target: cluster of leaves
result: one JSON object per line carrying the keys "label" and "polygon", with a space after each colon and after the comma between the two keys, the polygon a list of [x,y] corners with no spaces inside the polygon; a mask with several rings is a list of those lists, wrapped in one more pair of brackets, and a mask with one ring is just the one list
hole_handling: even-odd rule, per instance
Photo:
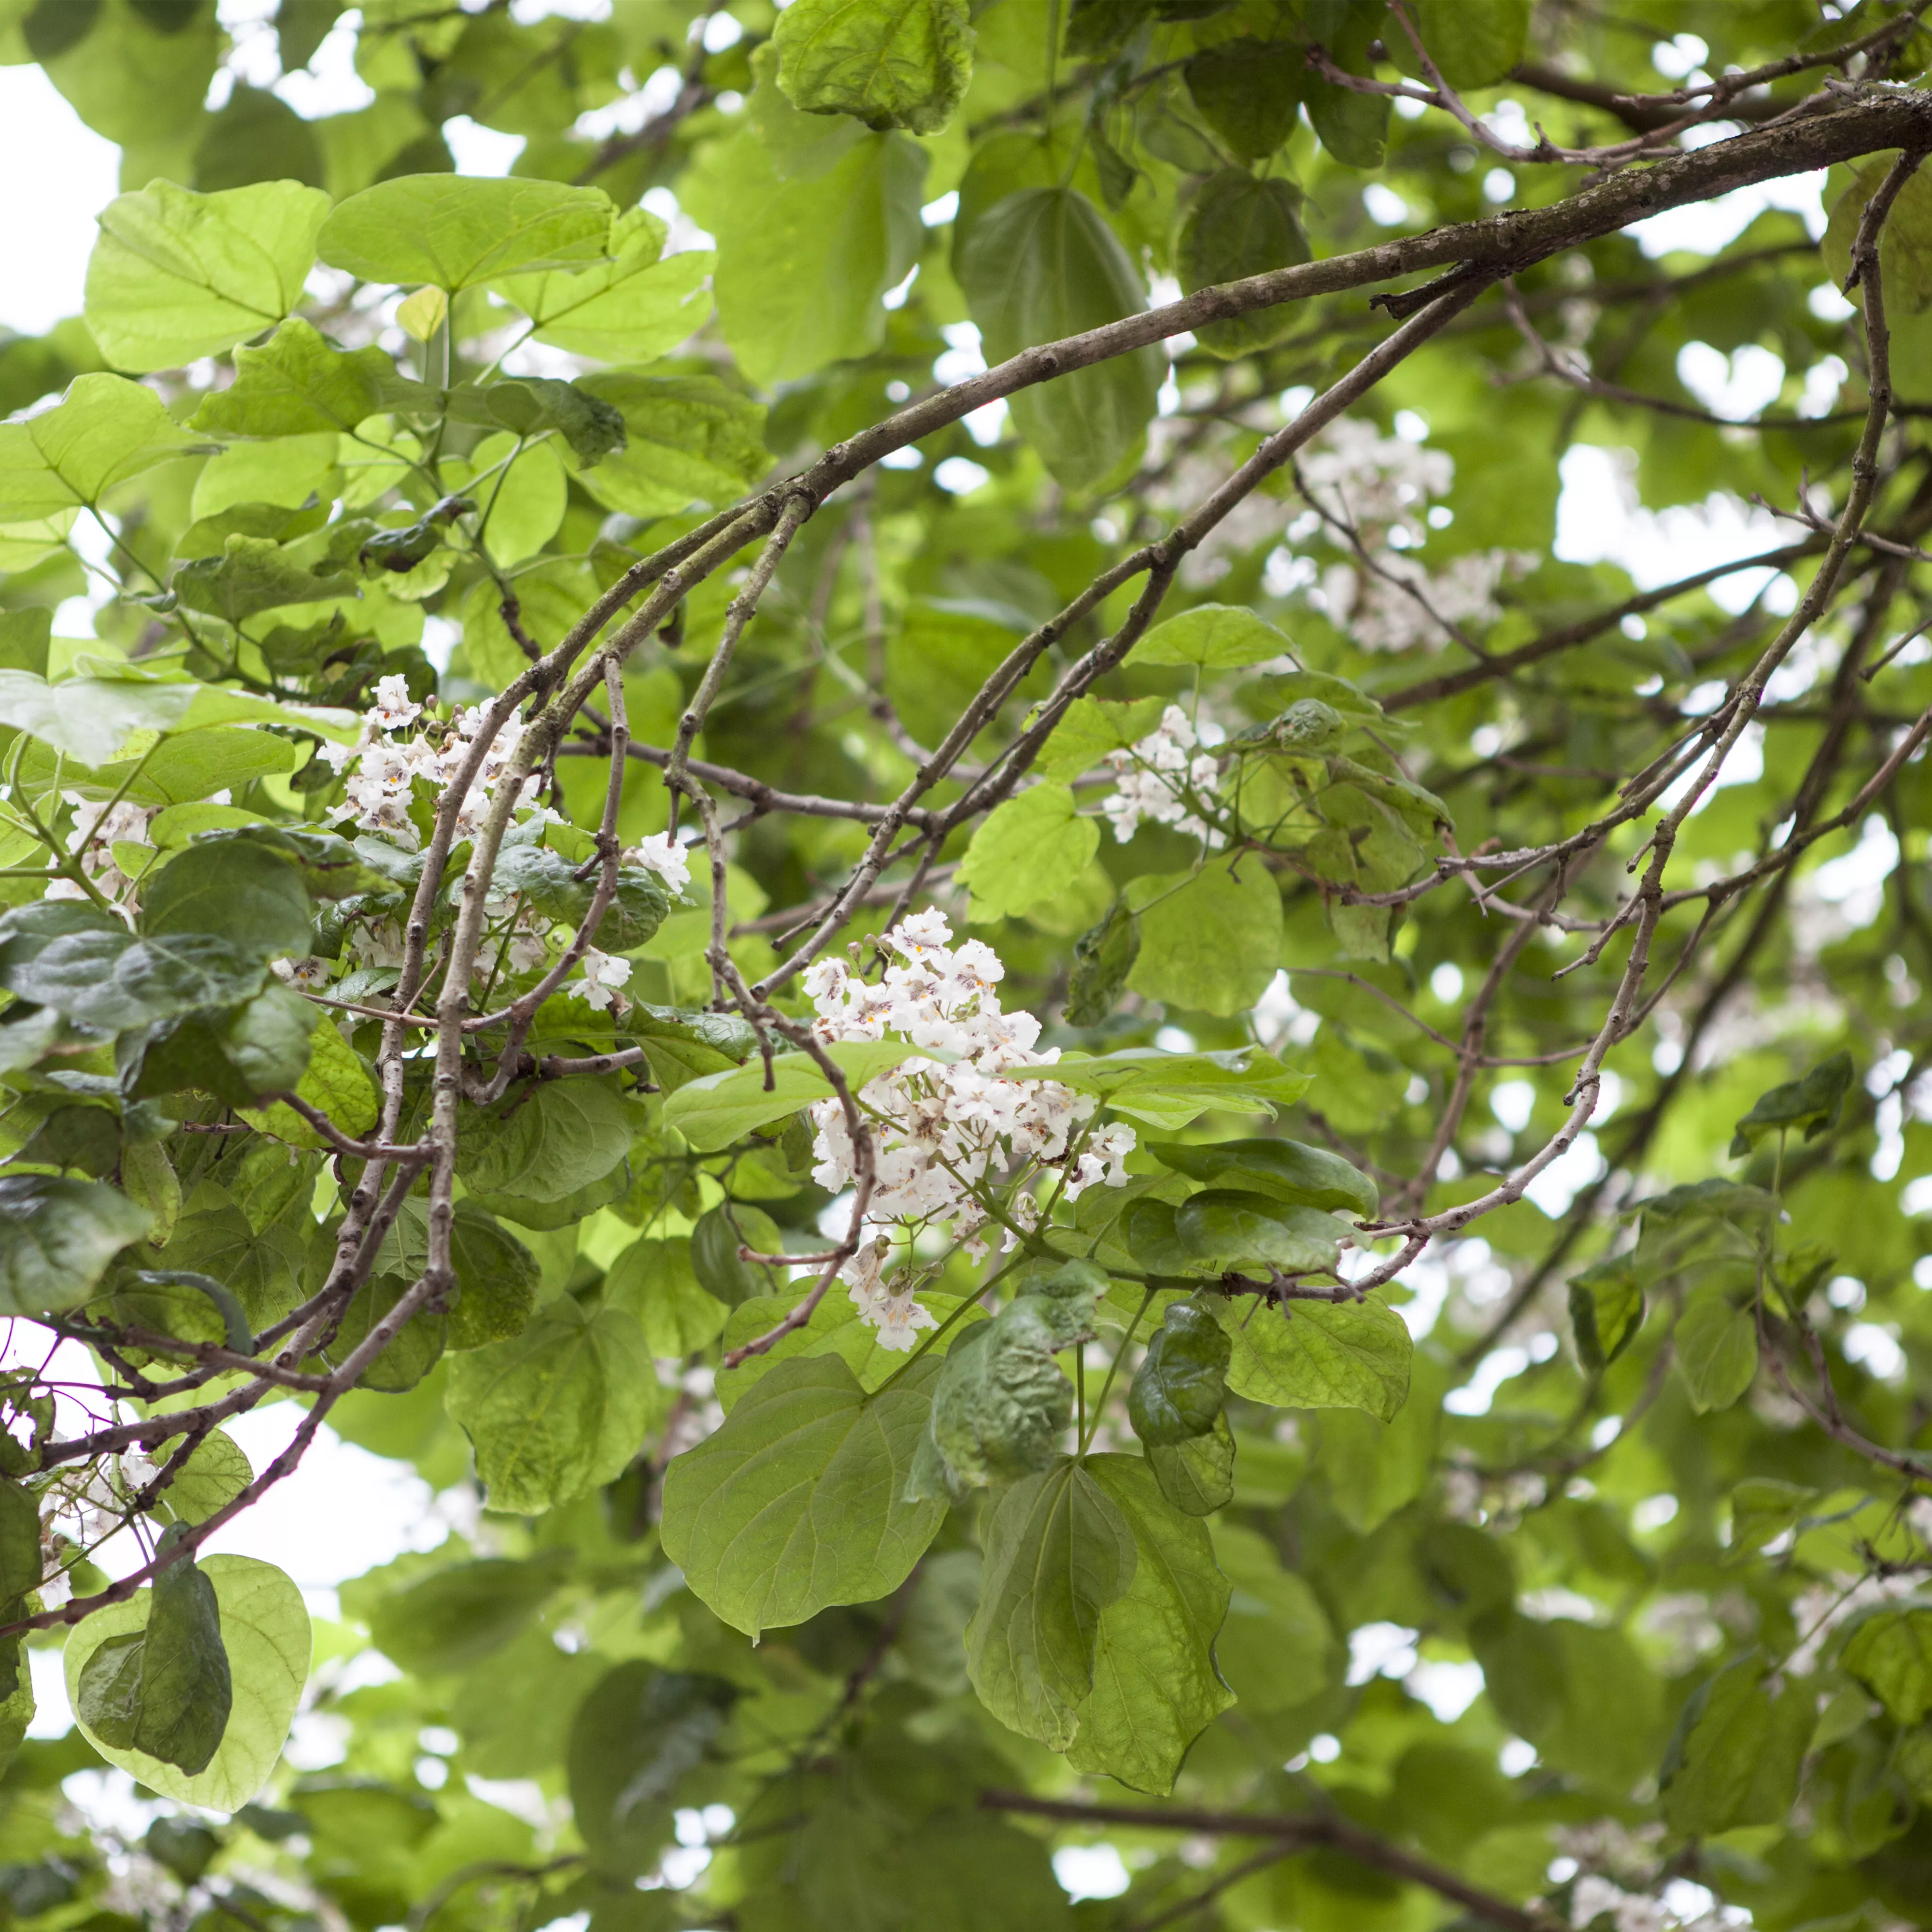
{"label": "cluster of leaves", "polygon": [[[529,1927],[583,1912],[598,1932],[1014,1926],[1670,1925],[1742,1906],[1765,1928],[1897,1923],[1932,1886],[1932,909],[1925,886],[1932,221],[1921,5],[1752,0],[996,0],[540,6],[296,0],[224,29],[212,0],[0,0],[0,60],[32,62],[123,158],[76,316],[0,354],[0,1308],[17,1327],[0,1388],[0,1895],[23,1921]],[[804,969],[933,904],[998,950],[1006,1013],[1035,1012],[1082,1130],[1133,1130],[1124,1184],[975,1184],[998,1253],[864,1217],[887,1135],[864,1093],[915,1048],[815,1032]],[[323,1623],[272,1564],[202,1547],[273,1489],[323,1427],[416,1468],[470,1528],[354,1582]],[[1702,528],[1684,575],[1638,583],[1556,520],[1558,494],[1607,449],[1642,503]],[[75,1774],[111,1766],[160,1800],[145,1838],[74,1828]],[[32,1742],[31,1646],[60,1641],[74,1731]],[[257,1472],[225,1424],[272,1400],[302,1408],[290,1450]],[[1120,1853],[1118,1894],[1071,1906],[1053,1857],[1102,1838]],[[443,130],[459,116],[524,144],[506,177],[456,173]],[[814,1135],[836,1116],[859,1150],[842,1195],[814,1178]],[[1724,551],[1716,492],[1765,506],[1759,554]],[[1826,170],[1822,236],[1763,189]],[[297,112],[310,64],[367,98],[314,119]],[[871,1318],[874,1289],[930,1317],[905,1353]]]}

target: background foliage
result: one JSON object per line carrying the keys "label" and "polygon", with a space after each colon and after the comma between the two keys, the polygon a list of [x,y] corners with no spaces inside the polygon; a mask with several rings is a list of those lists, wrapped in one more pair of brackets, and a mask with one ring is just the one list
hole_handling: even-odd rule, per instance
{"label": "background foliage", "polygon": [[[0,0],[0,58],[33,62],[123,158],[77,318],[0,345],[0,1300],[15,1324],[0,1440],[2,1894],[35,1924],[672,1928],[1668,1926],[1917,1924],[1932,1897],[1932,1352],[1926,859],[1932,208],[1921,5],[1784,0],[1033,0],[472,4],[293,0],[231,34],[208,0]],[[285,1473],[323,1420],[470,1504],[470,1532],[358,1580],[323,1627],[273,1565],[196,1550]],[[1553,555],[1567,453],[1606,449],[1646,508],[1759,502],[1764,548],[1658,584]],[[920,1206],[891,1150],[920,1104],[956,1125],[985,1072],[1008,1137]],[[1715,252],[1676,252],[1648,217],[1825,170],[1823,236],[1764,202]],[[138,1845],[77,1822],[61,1780],[106,1762],[168,1801]],[[941,960],[949,1061],[906,1073],[910,1009],[849,1018]],[[30,1743],[26,1647],[61,1642],[76,1730]],[[308,1409],[289,1456],[257,1472],[220,1425],[270,1400]],[[274,78],[349,56],[366,104],[305,121]],[[458,116],[524,142],[508,178],[457,176],[443,130]],[[280,1756],[302,1701],[340,1732],[334,1762]],[[140,1561],[112,1582],[91,1553],[131,1522]],[[85,595],[97,635],[55,635],[54,609]]]}

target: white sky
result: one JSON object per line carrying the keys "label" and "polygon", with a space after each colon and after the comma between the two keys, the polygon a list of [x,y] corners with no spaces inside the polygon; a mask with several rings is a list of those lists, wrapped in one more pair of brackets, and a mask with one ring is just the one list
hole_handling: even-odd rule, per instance
{"label": "white sky", "polygon": [[[36,66],[0,67],[0,178],[8,184],[0,236],[8,273],[0,281],[0,325],[32,334],[79,310],[94,216],[117,190],[118,150],[85,127]],[[445,1533],[427,1486],[410,1471],[344,1444],[326,1431],[299,1470],[214,1544],[278,1562],[302,1585],[317,1615],[334,1613],[334,1586],[409,1548],[431,1546]],[[1571,560],[1614,560],[1647,587],[1730,556],[1743,556],[1782,541],[1770,517],[1718,495],[1705,506],[1652,512],[1636,506],[1620,452],[1577,448],[1564,461],[1556,550]],[[1822,176],[1726,196],[1721,202],[1654,218],[1639,234],[1647,252],[1721,248],[1763,207],[1795,207],[1820,232]],[[318,55],[314,72],[274,83],[299,111],[311,115],[355,109],[370,98],[350,64],[350,36],[338,31]],[[1730,363],[1711,350],[1684,373],[1712,407],[1731,414],[1762,406],[1762,352],[1747,351]],[[238,39],[233,69],[257,85],[276,81],[266,0],[225,0],[221,14]],[[460,120],[446,129],[464,172],[506,172],[520,142]],[[292,1405],[278,1405],[231,1425],[259,1469],[284,1444],[297,1416]],[[36,1672],[44,1700],[36,1732],[56,1735],[67,1722],[56,1673]],[[602,0],[523,0],[516,11],[600,14]],[[1739,608],[1759,586],[1735,578],[1718,587]]]}

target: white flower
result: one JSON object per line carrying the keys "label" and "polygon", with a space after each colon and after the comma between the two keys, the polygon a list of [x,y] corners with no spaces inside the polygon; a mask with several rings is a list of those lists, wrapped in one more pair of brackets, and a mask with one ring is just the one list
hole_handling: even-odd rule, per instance
{"label": "white flower", "polygon": [[626,958],[606,955],[593,947],[586,949],[580,962],[584,982],[579,995],[599,1012],[610,1008],[617,991],[627,982],[632,971],[632,962]]}
{"label": "white flower", "polygon": [[301,989],[309,989],[327,984],[333,969],[331,961],[313,956],[299,960],[281,958],[270,962],[270,970],[285,983]]}
{"label": "white flower", "polygon": [[654,871],[671,892],[681,893],[689,883],[690,868],[687,850],[667,832],[647,836],[624,856],[626,862]]}
{"label": "white flower", "polygon": [[1130,841],[1143,818],[1169,825],[1218,849],[1224,836],[1196,816],[1183,794],[1190,788],[1198,795],[1213,794],[1219,779],[1219,760],[1210,754],[1198,751],[1202,740],[1180,706],[1168,705],[1156,730],[1130,748],[1108,754],[1106,761],[1116,775],[1116,790],[1100,803],[1119,842]]}
{"label": "white flower", "polygon": [[399,674],[379,679],[375,688],[376,704],[368,716],[386,732],[405,729],[422,714],[422,706],[410,699],[406,678]]}
{"label": "white flower", "polygon": [[1609,1880],[1591,1874],[1579,1878],[1572,1891],[1571,1924],[1578,1929],[1589,1927],[1600,1916],[1608,1914],[1617,1932],[1666,1932],[1678,1922],[1658,1900],[1627,1892]]}

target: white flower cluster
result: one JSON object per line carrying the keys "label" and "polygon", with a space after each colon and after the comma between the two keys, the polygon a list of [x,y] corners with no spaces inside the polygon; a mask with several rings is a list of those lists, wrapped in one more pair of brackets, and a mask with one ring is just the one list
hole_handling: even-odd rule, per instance
{"label": "white flower cluster", "polygon": [[1792,1619],[1802,1640],[1784,1665],[1787,1674],[1810,1676],[1816,1668],[1822,1654],[1834,1634],[1850,1620],[1868,1610],[1916,1594],[1922,1582],[1916,1573],[1907,1572],[1889,1576],[1837,1576],[1802,1592],[1791,1606]]}
{"label": "white flower cluster", "polygon": [[[124,801],[112,805],[86,800],[79,793],[68,791],[62,796],[74,809],[74,826],[68,842],[68,850],[104,897],[118,902],[130,884],[115,862],[111,848],[116,842],[146,844],[154,810]],[[65,878],[52,880],[43,895],[48,899],[85,900],[88,895],[77,881]]]}
{"label": "white flower cluster", "polygon": [[1384,437],[1367,422],[1345,416],[1331,424],[1300,464],[1300,474],[1310,495],[1323,508],[1369,536],[1372,530],[1385,542],[1389,533],[1399,530],[1409,542],[1419,544],[1426,536],[1424,518],[1429,500],[1447,494],[1454,479],[1454,461],[1447,453],[1400,437]]}
{"label": "white flower cluster", "polygon": [[158,1466],[140,1452],[130,1450],[97,1466],[67,1466],[61,1469],[40,1494],[43,1579],[40,1592],[44,1608],[52,1610],[65,1604],[73,1594],[70,1579],[61,1565],[57,1538],[88,1551],[125,1520],[132,1498],[154,1478]]}
{"label": "white flower cluster", "polygon": [[[423,707],[410,699],[405,680],[399,675],[380,679],[356,747],[324,744],[323,753],[335,770],[346,774],[346,801],[331,808],[333,818],[352,820],[356,830],[381,834],[411,851],[418,848],[420,836],[409,815],[413,780],[420,776],[439,793],[449,784],[468,755],[482,725],[482,712],[474,706],[461,710],[446,738],[400,737],[422,715]],[[513,716],[506,722],[490,744],[460,812],[454,835],[460,840],[479,833],[496,788],[513,760],[522,735],[523,722]],[[533,772],[523,782],[517,808],[536,807],[542,778]]]}
{"label": "white flower cluster", "polygon": [[1751,1916],[1741,1907],[1716,1906],[1702,1886],[1684,1886],[1684,1890],[1702,1897],[1688,1917],[1670,1901],[1626,1891],[1608,1879],[1592,1874],[1578,1878],[1571,1893],[1570,1923],[1580,1932],[1606,1916],[1616,1932],[1725,1932],[1725,1928],[1750,1925]]}
{"label": "white flower cluster", "polygon": [[1486,628],[1503,614],[1496,593],[1504,580],[1526,574],[1538,561],[1533,554],[1497,549],[1462,554],[1432,575],[1414,556],[1393,550],[1376,558],[1382,574],[1362,572],[1350,566],[1335,565],[1323,574],[1322,590],[1328,615],[1362,650],[1397,652],[1422,646],[1439,649],[1447,640],[1446,626]]}
{"label": "white flower cluster", "polygon": [[1156,730],[1126,748],[1108,753],[1106,762],[1116,775],[1115,790],[1102,801],[1101,808],[1120,843],[1130,841],[1143,818],[1166,824],[1218,848],[1225,836],[1199,818],[1183,795],[1189,788],[1198,794],[1212,794],[1219,780],[1219,759],[1201,747],[1203,740],[1180,706],[1168,705]]}
{"label": "white flower cluster", "polygon": [[[976,1190],[1008,1186],[1007,1216],[1022,1228],[1037,1225],[1039,1202],[1022,1184],[1048,1166],[1062,1169],[1061,1193],[1072,1199],[1093,1184],[1124,1185],[1134,1131],[1117,1124],[1076,1138],[1097,1103],[1054,1081],[1006,1078],[1012,1069],[1053,1064],[1058,1051],[1035,1052],[1040,1023],[1029,1012],[1004,1013],[994,989],[1004,969],[990,946],[971,939],[952,946],[951,928],[942,914],[931,910],[906,919],[880,942],[893,957],[877,985],[865,981],[838,959],[821,959],[808,969],[805,985],[818,1014],[813,1030],[826,1043],[897,1037],[949,1058],[912,1058],[868,1083],[855,1096],[869,1117],[875,1147],[874,1185],[866,1217],[880,1232],[848,1266],[848,1288],[864,1321],[879,1330],[882,1346],[903,1351],[933,1318],[912,1298],[908,1270],[888,1282],[883,1274],[894,1232],[907,1239],[928,1227],[945,1226],[976,1256],[987,1251],[980,1234],[991,1217]],[[854,1150],[840,1102],[831,1099],[814,1106],[815,1181],[830,1190],[844,1187],[854,1178]],[[1010,1227],[1003,1245],[1018,1244]]]}

